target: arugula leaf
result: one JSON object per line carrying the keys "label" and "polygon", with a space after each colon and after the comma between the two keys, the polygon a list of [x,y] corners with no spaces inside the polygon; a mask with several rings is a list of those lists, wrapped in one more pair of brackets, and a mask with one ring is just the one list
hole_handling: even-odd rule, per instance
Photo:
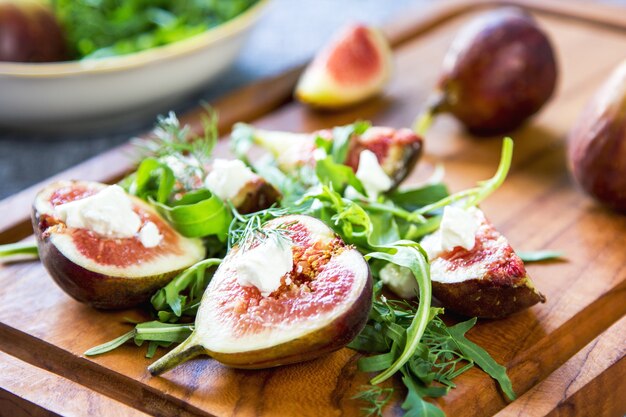
{"label": "arugula leaf", "polygon": [[487,373],[498,382],[502,390],[511,401],[516,398],[511,382],[506,372],[506,368],[495,361],[483,348],[468,340],[464,335],[468,330],[475,325],[477,318],[472,319],[447,328],[447,331],[454,340],[458,347],[464,354],[478,365],[481,369]]}
{"label": "arugula leaf", "polygon": [[359,121],[352,124],[333,128],[332,137],[333,135],[332,145],[330,151],[330,156],[332,157],[333,161],[339,164],[344,164],[347,158],[350,145],[350,140],[353,135],[362,135],[371,126],[369,122]]}
{"label": "arugula leaf", "polygon": [[389,199],[399,206],[406,210],[415,210],[427,205],[437,202],[445,197],[449,196],[448,187],[444,184],[441,183],[437,184],[430,184],[416,188],[404,189],[397,189],[388,194]]}
{"label": "arugula leaf", "polygon": [[415,380],[408,375],[403,375],[402,381],[407,388],[408,392],[404,402],[401,406],[406,412],[403,417],[445,417],[445,413],[435,405],[425,401],[420,393],[421,388]]}
{"label": "arugula leaf", "polygon": [[169,308],[175,317],[167,315],[162,318],[177,319],[181,317],[185,309],[194,304],[199,302],[205,289],[209,282],[210,275],[208,270],[211,268],[220,264],[222,260],[215,258],[210,258],[199,262],[180,273],[164,287],[159,290],[152,296],[151,301],[152,305],[158,313],[165,311]]}
{"label": "arugula leaf", "polygon": [[548,261],[555,260],[562,260],[565,256],[563,252],[548,250],[541,250],[539,251],[516,251],[516,253],[525,263],[538,262]]}
{"label": "arugula leaf", "polygon": [[174,187],[176,179],[172,170],[168,165],[154,158],[147,158],[142,161],[129,184],[123,184],[125,189],[130,193],[144,200],[153,199],[160,203],[164,203],[169,199]]}
{"label": "arugula leaf", "polygon": [[360,180],[356,176],[351,167],[334,162],[332,158],[329,156],[316,162],[316,174],[321,183],[325,185],[332,185],[332,188],[340,193],[344,192],[347,186],[352,186],[358,192],[365,195],[365,190]]}
{"label": "arugula leaf", "polygon": [[402,367],[411,357],[417,348],[419,344],[427,324],[430,320],[430,306],[432,295],[429,268],[427,257],[421,248],[416,243],[409,243],[404,246],[401,242],[395,245],[386,247],[387,252],[374,252],[367,255],[366,259],[373,258],[386,260],[399,266],[409,268],[416,279],[419,287],[419,304],[413,320],[410,325],[406,330],[406,341],[400,354],[391,366],[383,372],[372,379],[371,384],[377,384],[384,381],[390,377]]}
{"label": "arugula leaf", "polygon": [[33,242],[20,242],[8,244],[0,245],[0,262],[9,262],[27,260],[33,260],[38,259],[39,256],[37,243]]}

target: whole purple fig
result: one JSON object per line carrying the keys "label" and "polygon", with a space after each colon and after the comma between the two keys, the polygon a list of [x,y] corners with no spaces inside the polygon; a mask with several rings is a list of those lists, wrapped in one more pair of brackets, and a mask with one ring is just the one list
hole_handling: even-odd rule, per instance
{"label": "whole purple fig", "polygon": [[36,0],[0,0],[0,61],[27,62],[38,62],[61,61],[67,58],[65,39],[61,28],[53,12],[47,4]]}
{"label": "whole purple fig", "polygon": [[575,179],[586,192],[608,206],[621,211],[626,211],[626,58],[621,63],[597,92],[588,104],[571,131],[568,138],[568,157],[569,167]]}
{"label": "whole purple fig", "polygon": [[508,132],[518,127],[545,104],[554,91],[557,78],[557,67],[554,53],[548,38],[531,16],[518,9],[504,8],[482,14],[462,28],[454,40],[445,58],[437,92],[430,111],[434,113],[450,113],[460,120],[471,133],[478,135],[493,135]]}

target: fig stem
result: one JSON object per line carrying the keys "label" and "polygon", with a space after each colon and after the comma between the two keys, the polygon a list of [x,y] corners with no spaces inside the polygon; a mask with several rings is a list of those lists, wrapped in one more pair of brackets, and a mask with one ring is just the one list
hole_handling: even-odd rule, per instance
{"label": "fig stem", "polygon": [[425,109],[416,119],[413,125],[413,131],[419,136],[424,137],[426,133],[431,126],[434,120],[434,117],[442,111],[445,104],[446,99],[444,94],[440,92],[435,92],[429,99]]}
{"label": "fig stem", "polygon": [[192,335],[164,356],[149,366],[148,370],[153,376],[157,376],[195,357],[205,353],[204,347],[195,341],[195,333],[192,333]]}

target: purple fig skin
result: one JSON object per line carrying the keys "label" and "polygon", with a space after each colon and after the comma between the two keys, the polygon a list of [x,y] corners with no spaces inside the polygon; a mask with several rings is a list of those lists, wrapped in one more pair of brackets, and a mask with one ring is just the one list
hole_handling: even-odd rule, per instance
{"label": "purple fig skin", "polygon": [[554,51],[547,36],[530,16],[517,9],[505,8],[483,14],[464,27],[454,40],[444,60],[443,71],[438,84],[438,94],[433,105],[433,111],[450,113],[460,120],[470,133],[480,136],[502,134],[515,129],[543,106],[553,94],[557,79],[557,66]]}
{"label": "purple fig skin", "polygon": [[446,284],[432,281],[433,296],[438,299],[446,309],[468,317],[476,317],[494,319],[500,319],[528,308],[540,302],[545,302],[546,298],[533,287],[529,278],[525,276],[513,285],[498,285],[492,281],[474,279],[458,283],[450,283]]}
{"label": "purple fig skin", "polygon": [[606,82],[596,93],[579,118],[568,136],[568,164],[570,171],[577,182],[588,194],[609,207],[622,212],[626,212],[626,59],[614,71]]}
{"label": "purple fig skin", "polygon": [[53,13],[47,6],[35,1],[0,1],[0,61],[23,62],[43,62],[62,61],[67,59],[67,53],[64,35]]}

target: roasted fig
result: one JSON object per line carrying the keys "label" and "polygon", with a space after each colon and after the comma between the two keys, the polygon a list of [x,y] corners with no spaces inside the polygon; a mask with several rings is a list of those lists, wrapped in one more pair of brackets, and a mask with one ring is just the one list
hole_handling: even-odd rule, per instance
{"label": "roasted fig", "polygon": [[[345,163],[357,172],[361,155],[364,150],[372,151],[385,174],[391,178],[394,186],[400,183],[410,172],[422,153],[423,140],[409,129],[395,129],[387,127],[369,127],[362,135],[352,134]],[[259,145],[268,150],[275,156],[281,169],[288,172],[296,168],[307,164],[315,165],[315,138],[319,136],[333,140],[333,130],[322,130],[309,134],[255,130],[255,140]]]}
{"label": "roasted fig", "polygon": [[615,70],[589,103],[570,133],[568,139],[568,159],[570,171],[575,179],[586,192],[608,206],[617,210],[626,211],[626,59]]}
{"label": "roasted fig", "polygon": [[478,135],[492,135],[505,133],[518,127],[541,108],[553,94],[557,78],[557,66],[553,49],[548,38],[531,16],[517,9],[505,8],[483,14],[464,27],[455,38],[444,60],[442,73],[428,111],[432,113],[451,113],[472,133]]}
{"label": "roasted fig", "polygon": [[186,238],[180,235],[160,217],[155,210],[141,200],[126,194],[120,187],[81,181],[60,181],[50,185],[37,194],[33,207],[32,220],[42,262],[52,277],[62,289],[75,299],[95,307],[108,309],[131,307],[149,299],[154,292],[165,285],[180,271],[203,259],[205,250],[200,240]]}
{"label": "roasted fig", "polygon": [[148,368],[153,375],[158,375],[197,355],[206,354],[228,366],[239,368],[265,368],[309,360],[340,348],[350,342],[363,328],[367,320],[372,301],[372,284],[368,264],[356,249],[347,245],[322,222],[311,217],[299,215],[291,215],[275,219],[264,225],[260,233],[248,236],[242,244],[233,247],[216,272],[204,294],[196,319],[194,332],[187,340]]}
{"label": "roasted fig", "polygon": [[[522,310],[539,302],[545,302],[545,297],[536,290],[527,274],[522,260],[515,253],[504,236],[500,234],[478,209],[463,210],[455,207],[446,207],[440,230],[423,238],[421,244],[429,255],[433,294],[446,309],[471,317],[492,318],[501,318]],[[415,298],[418,288],[410,270],[389,264],[380,271],[380,278],[392,291],[404,298]]]}
{"label": "roasted fig", "polygon": [[67,59],[64,34],[53,12],[44,2],[35,0],[22,0],[16,1],[0,0],[0,61],[27,62],[37,62],[60,61]]}
{"label": "roasted fig", "polygon": [[349,26],[335,36],[327,46],[319,52],[300,78],[295,91],[295,96],[301,101],[314,107],[334,109],[345,107],[358,103],[380,93],[390,78],[392,67],[392,53],[388,42],[378,30],[359,24]]}

